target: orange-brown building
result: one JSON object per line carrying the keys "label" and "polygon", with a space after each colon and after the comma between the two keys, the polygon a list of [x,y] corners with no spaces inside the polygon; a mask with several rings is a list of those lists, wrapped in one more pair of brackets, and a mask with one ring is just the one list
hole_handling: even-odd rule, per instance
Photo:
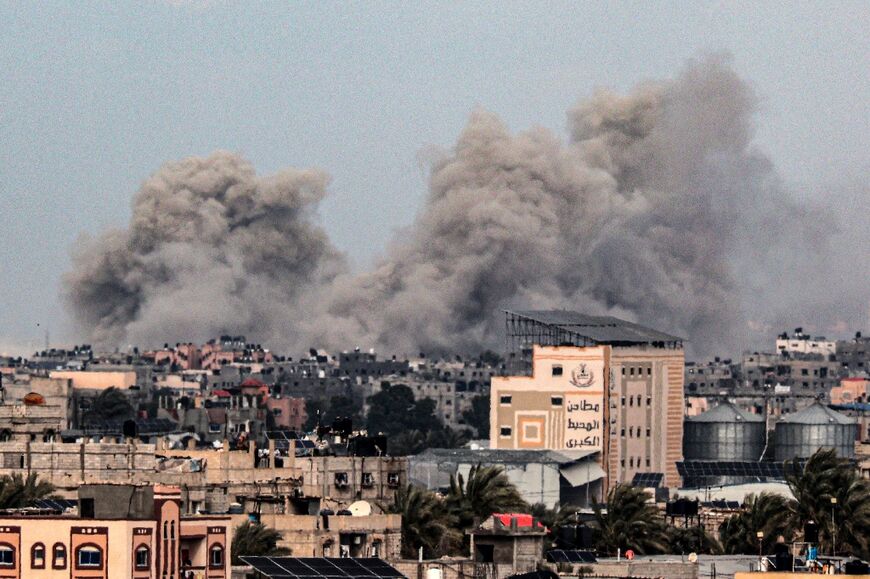
{"label": "orange-brown building", "polygon": [[181,579],[188,570],[203,578],[226,579],[230,577],[230,517],[180,517],[180,490],[175,486],[89,485],[81,487],[77,513],[34,514],[30,511],[0,515],[0,578],[7,579],[127,579]]}
{"label": "orange-brown building", "polygon": [[600,452],[600,462],[606,473],[609,487],[621,482],[630,482],[638,473],[662,473],[665,486],[680,486],[676,463],[682,459],[684,353],[681,339],[611,317],[598,317],[563,311],[542,312],[507,312],[508,341],[531,365],[531,374],[492,378],[490,447],[501,449],[587,450]]}

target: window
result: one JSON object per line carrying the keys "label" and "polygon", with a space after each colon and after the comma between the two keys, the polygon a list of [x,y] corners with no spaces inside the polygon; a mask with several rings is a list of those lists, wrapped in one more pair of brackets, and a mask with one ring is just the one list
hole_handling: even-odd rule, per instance
{"label": "window", "polygon": [[629,373],[629,374],[633,376],[635,373],[635,368],[633,367],[631,367]]}
{"label": "window", "polygon": [[363,487],[370,487],[374,486],[374,478],[372,472],[362,472],[362,478],[361,482]]}
{"label": "window", "polygon": [[632,407],[634,406],[634,397],[629,397],[629,406]]}
{"label": "window", "polygon": [[512,433],[512,428],[508,426],[501,426],[500,429],[500,436],[503,437],[510,437]]}
{"label": "window", "polygon": [[387,474],[387,483],[390,488],[397,488],[400,483],[400,473],[392,472]]}
{"label": "window", "polygon": [[220,433],[221,431],[221,424],[217,423],[209,423],[209,432],[212,433]]}
{"label": "window", "polygon": [[53,556],[52,569],[66,569],[66,549],[64,545],[60,543],[56,543],[53,548]]}
{"label": "window", "polygon": [[0,567],[13,567],[15,564],[15,552],[14,548],[10,545],[6,544],[0,544]]}
{"label": "window", "polygon": [[86,545],[81,547],[77,550],[76,565],[79,568],[98,568],[102,567],[102,550],[98,547],[91,545]]}
{"label": "window", "polygon": [[651,367],[648,367],[647,370],[647,375],[651,375],[651,369],[652,371]]}
{"label": "window", "polygon": [[220,568],[224,566],[224,557],[223,548],[218,545],[212,547],[210,551],[209,562],[209,566],[213,568]]}
{"label": "window", "polygon": [[552,376],[559,376],[563,375],[563,367],[560,365],[553,365],[552,368]]}
{"label": "window", "polygon": [[512,401],[512,396],[510,395],[504,395],[500,396],[500,404],[505,405],[510,405]]}
{"label": "window", "polygon": [[651,462],[650,458],[646,458],[645,461],[646,468],[651,466]]}
{"label": "window", "polygon": [[648,428],[646,430],[646,436],[649,437],[651,436],[651,430],[652,429]]}
{"label": "window", "polygon": [[551,405],[554,406],[562,406],[563,404],[563,397],[561,396],[552,396],[551,399]]}
{"label": "window", "polygon": [[345,472],[337,472],[334,476],[334,482],[335,486],[340,488],[343,487],[347,487],[349,484],[348,474]]}
{"label": "window", "polygon": [[35,543],[31,549],[31,568],[38,569],[45,569],[45,561],[46,555],[45,548],[44,544],[40,543]]}
{"label": "window", "polygon": [[135,554],[135,565],[136,569],[148,569],[150,566],[150,550],[144,545],[137,548]]}

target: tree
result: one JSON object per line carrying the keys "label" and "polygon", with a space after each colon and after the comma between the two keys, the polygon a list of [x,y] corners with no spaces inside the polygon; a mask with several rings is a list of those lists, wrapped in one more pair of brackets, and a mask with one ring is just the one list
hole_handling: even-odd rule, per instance
{"label": "tree", "polygon": [[595,520],[599,529],[597,547],[600,552],[611,554],[620,549],[624,551],[630,548],[639,554],[650,554],[666,552],[668,545],[665,522],[655,505],[650,503],[651,495],[642,489],[626,484],[619,484],[610,490],[607,496],[606,513],[599,503],[593,506]]}
{"label": "tree", "polygon": [[402,557],[411,559],[416,558],[418,550],[422,546],[425,558],[434,558],[448,550],[448,545],[461,541],[461,536],[452,527],[454,520],[445,508],[443,501],[430,491],[409,484],[396,491],[393,502],[387,505],[382,505],[382,510],[389,514],[400,514],[402,518]]}
{"label": "tree", "polygon": [[290,549],[276,546],[282,538],[282,534],[276,530],[256,522],[247,521],[235,528],[232,541],[232,565],[239,565],[244,564],[238,559],[242,556],[274,556],[290,554]]}
{"label": "tree", "polygon": [[494,513],[519,511],[526,512],[529,506],[522,498],[516,488],[509,480],[501,467],[477,465],[470,468],[467,480],[460,474],[450,477],[450,486],[447,498],[447,508],[456,519],[460,529],[474,528]]}
{"label": "tree", "polygon": [[478,438],[487,439],[490,434],[490,396],[486,394],[475,396],[471,401],[471,407],[463,412],[463,418],[467,424],[476,430]]}
{"label": "tree", "polygon": [[91,407],[86,416],[88,421],[110,421],[123,420],[132,418],[135,411],[124,392],[114,387],[110,387],[97,395],[94,399]]}
{"label": "tree", "polygon": [[[802,530],[808,521],[814,521],[819,527],[820,548],[824,551],[833,552],[835,541],[837,553],[849,553],[862,557],[870,557],[870,481],[861,479],[856,469],[847,459],[839,458],[833,449],[821,449],[810,457],[802,467],[797,461],[788,462],[786,479],[794,498],[788,505],[793,518],[793,526]],[[836,499],[835,505],[831,499]]]}
{"label": "tree", "polygon": [[368,429],[371,433],[382,432],[388,435],[395,435],[408,430],[418,430],[425,434],[443,427],[442,423],[435,413],[436,403],[430,398],[416,401],[410,388],[405,385],[387,385],[380,392],[368,398],[369,408],[367,423]]}
{"label": "tree", "polygon": [[31,506],[33,501],[51,497],[55,491],[55,487],[50,482],[38,480],[37,474],[30,474],[25,478],[20,474],[16,474],[0,476],[0,509],[13,509]]}
{"label": "tree", "polygon": [[307,419],[306,417],[305,429],[309,431],[314,430],[318,424],[325,426],[331,426],[336,418],[350,418],[356,426],[360,421],[360,405],[355,402],[352,398],[344,395],[336,395],[327,399],[307,399],[305,403]]}
{"label": "tree", "polygon": [[762,549],[769,553],[780,536],[790,539],[792,534],[792,519],[787,500],[782,496],[767,492],[763,492],[757,496],[748,495],[741,513],[729,517],[719,528],[720,541],[725,552],[729,554],[757,554],[759,547],[757,533],[763,531]]}
{"label": "tree", "polygon": [[717,540],[706,531],[703,526],[685,527],[678,527],[669,525],[666,529],[666,533],[668,548],[668,552],[673,553],[687,554],[692,552],[702,554],[720,554],[722,550]]}

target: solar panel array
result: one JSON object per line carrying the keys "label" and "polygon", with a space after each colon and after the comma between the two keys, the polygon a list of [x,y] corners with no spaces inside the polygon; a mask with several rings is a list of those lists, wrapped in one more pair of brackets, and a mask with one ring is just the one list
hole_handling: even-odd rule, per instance
{"label": "solar panel array", "polygon": [[380,579],[407,579],[400,572],[379,558],[309,558],[248,556],[239,558],[245,563],[252,566],[256,571],[271,579]]}
{"label": "solar panel array", "polygon": [[546,553],[546,557],[549,562],[558,563],[593,563],[597,562],[597,558],[594,552],[577,550],[551,550]]}
{"label": "solar panel array", "polygon": [[661,486],[663,479],[663,473],[648,472],[648,473],[639,472],[635,474],[631,483],[633,486],[645,488],[657,488]]}
{"label": "solar panel array", "polygon": [[683,461],[677,463],[678,472],[684,478],[714,477],[723,476],[769,478],[783,480],[784,476],[783,464],[776,462],[734,461]]}
{"label": "solar panel array", "polygon": [[64,499],[38,499],[31,502],[31,506],[41,509],[48,509],[62,512],[68,509],[77,507],[77,501]]}

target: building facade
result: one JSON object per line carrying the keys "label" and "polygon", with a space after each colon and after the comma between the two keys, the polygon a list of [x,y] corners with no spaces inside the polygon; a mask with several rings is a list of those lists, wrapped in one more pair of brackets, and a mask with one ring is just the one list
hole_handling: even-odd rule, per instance
{"label": "building facade", "polygon": [[570,312],[507,312],[508,340],[520,347],[520,359],[531,358],[531,376],[493,377],[491,387],[490,446],[499,449],[587,450],[600,452],[601,464],[607,474],[608,487],[631,481],[635,475],[643,473],[662,473],[665,486],[680,486],[675,464],[682,459],[683,395],[685,361],[682,341],[678,338],[611,317],[596,317]]}
{"label": "building facade", "polygon": [[181,579],[187,571],[201,578],[225,579],[230,576],[231,521],[229,517],[181,517],[180,490],[174,486],[137,487],[130,485],[98,485],[81,487],[79,495],[78,512],[70,514],[30,515],[0,515],[0,577],[11,579],[130,579]]}

